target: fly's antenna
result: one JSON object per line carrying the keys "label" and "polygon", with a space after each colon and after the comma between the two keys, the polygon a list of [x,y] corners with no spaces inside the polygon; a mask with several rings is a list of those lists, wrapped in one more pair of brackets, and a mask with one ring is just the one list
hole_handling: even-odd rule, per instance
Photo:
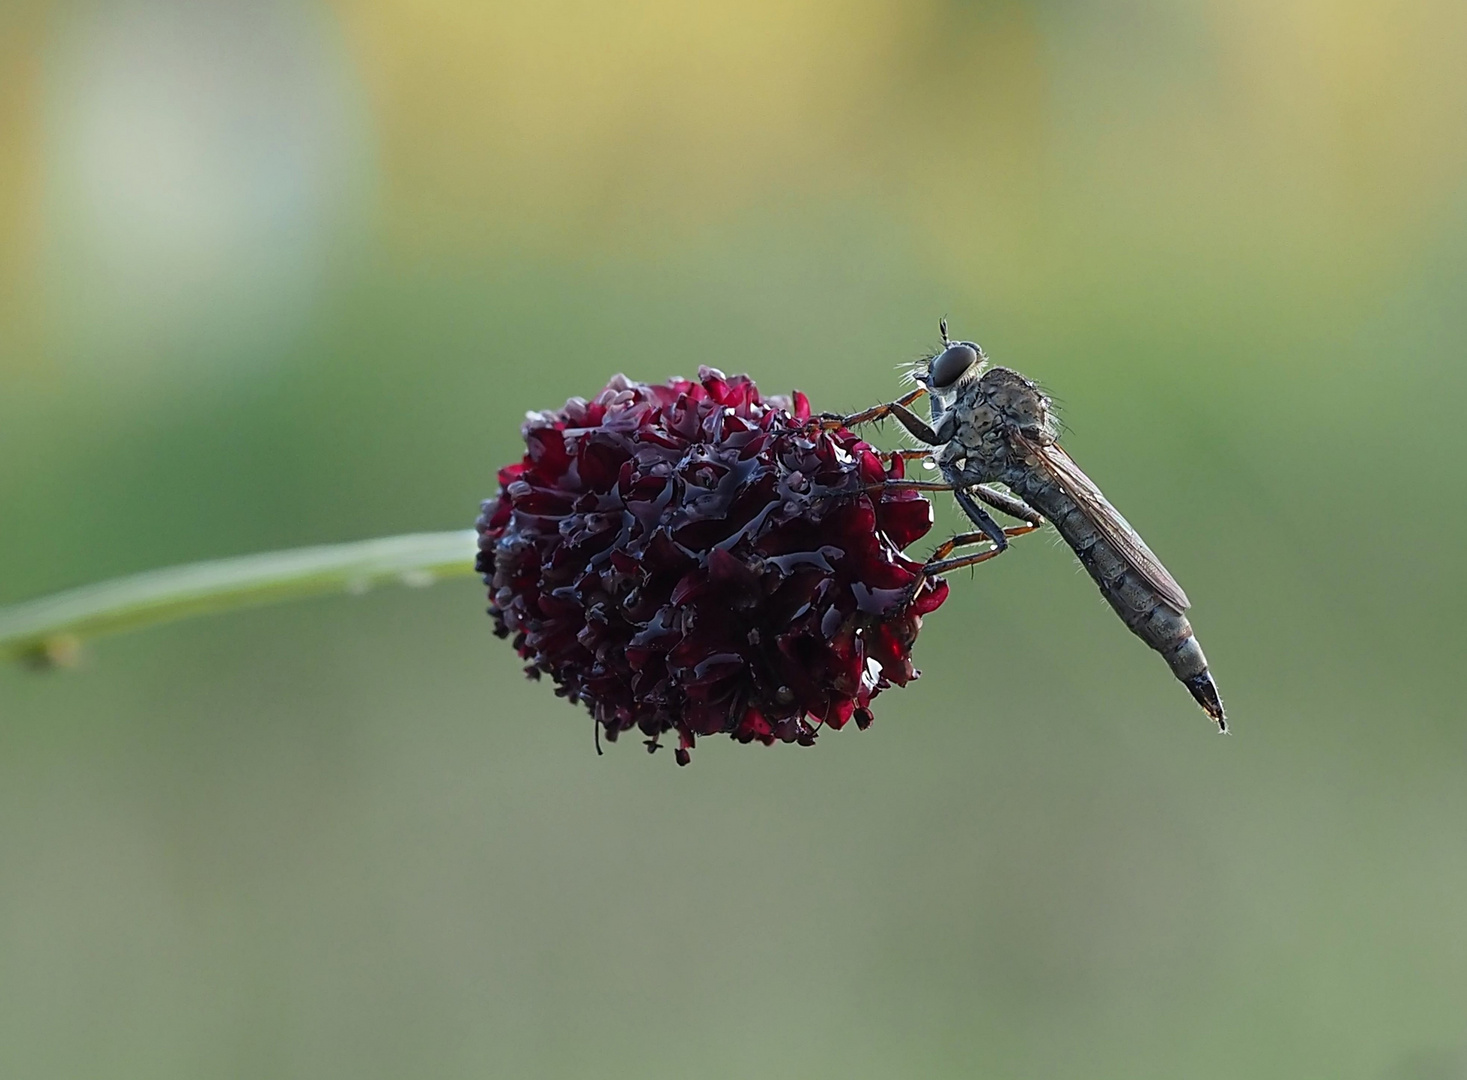
{"label": "fly's antenna", "polygon": [[951,344],[948,332],[946,316],[940,317],[939,325],[942,342],[945,348]]}

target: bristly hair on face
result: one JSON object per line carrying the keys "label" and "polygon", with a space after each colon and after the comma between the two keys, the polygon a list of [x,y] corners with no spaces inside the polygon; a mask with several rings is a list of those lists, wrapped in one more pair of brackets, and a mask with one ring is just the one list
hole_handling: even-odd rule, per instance
{"label": "bristly hair on face", "polygon": [[914,385],[925,384],[925,379],[931,364],[943,351],[946,346],[939,343],[937,347],[927,349],[920,355],[908,361],[900,362],[896,365],[897,369],[902,372],[899,380],[905,385]]}

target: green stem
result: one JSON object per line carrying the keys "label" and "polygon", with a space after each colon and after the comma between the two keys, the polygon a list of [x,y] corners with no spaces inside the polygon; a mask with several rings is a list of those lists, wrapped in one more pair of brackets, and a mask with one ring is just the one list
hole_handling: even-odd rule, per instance
{"label": "green stem", "polygon": [[383,582],[425,586],[440,578],[473,576],[477,539],[473,529],[389,537],[344,544],[311,547],[196,563],[148,572],[81,587],[0,609],[0,660],[19,659],[43,665],[67,661],[81,639],[196,615],[327,593],[359,592]]}

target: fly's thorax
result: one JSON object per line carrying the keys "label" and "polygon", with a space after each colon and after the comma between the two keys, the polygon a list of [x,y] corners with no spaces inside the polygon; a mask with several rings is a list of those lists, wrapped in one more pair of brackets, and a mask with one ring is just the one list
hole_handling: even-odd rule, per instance
{"label": "fly's thorax", "polygon": [[943,405],[944,426],[942,432],[949,440],[938,456],[939,463],[950,480],[960,475],[964,484],[984,483],[995,479],[1007,464],[1008,441],[1004,433],[1002,417],[990,404],[976,381]]}
{"label": "fly's thorax", "polygon": [[1033,382],[1009,368],[988,368],[980,378],[963,383],[945,400],[933,399],[934,418],[941,416],[950,441],[939,456],[941,465],[973,484],[1005,479],[1005,475],[1029,465],[1010,437],[1014,431],[1023,434],[1032,442],[1048,444],[1055,440],[1054,425],[1049,413],[1049,400]]}
{"label": "fly's thorax", "polygon": [[1032,441],[1045,444],[1052,443],[1057,435],[1055,424],[1050,412],[1050,400],[1035,383],[1016,371],[1001,367],[994,367],[987,370],[979,381],[978,389],[990,409],[997,415],[999,423],[1008,429],[1020,432]]}

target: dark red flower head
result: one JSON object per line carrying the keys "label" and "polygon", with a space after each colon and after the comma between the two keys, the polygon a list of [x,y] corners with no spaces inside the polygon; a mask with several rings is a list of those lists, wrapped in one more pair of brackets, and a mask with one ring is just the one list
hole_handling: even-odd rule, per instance
{"label": "dark red flower head", "polygon": [[678,732],[677,761],[685,765],[696,735],[726,733],[739,741],[812,743],[821,724],[871,723],[870,700],[890,684],[903,685],[916,676],[909,654],[924,615],[944,602],[947,586],[921,579],[920,566],[900,551],[931,528],[931,506],[916,490],[869,489],[903,472],[899,457],[884,465],[877,452],[847,429],[820,431],[805,397],[762,399],[751,379],[702,368],[697,382],[679,379],[654,387],[617,376],[590,402],[574,397],[560,411],[532,414],[521,430],[528,448],[522,460],[499,471],[499,495],[483,504],[477,567],[484,575],[498,635],[510,635],[532,678],[549,673],[563,697],[586,704],[610,741],[635,726],[654,750],[663,732]]}

